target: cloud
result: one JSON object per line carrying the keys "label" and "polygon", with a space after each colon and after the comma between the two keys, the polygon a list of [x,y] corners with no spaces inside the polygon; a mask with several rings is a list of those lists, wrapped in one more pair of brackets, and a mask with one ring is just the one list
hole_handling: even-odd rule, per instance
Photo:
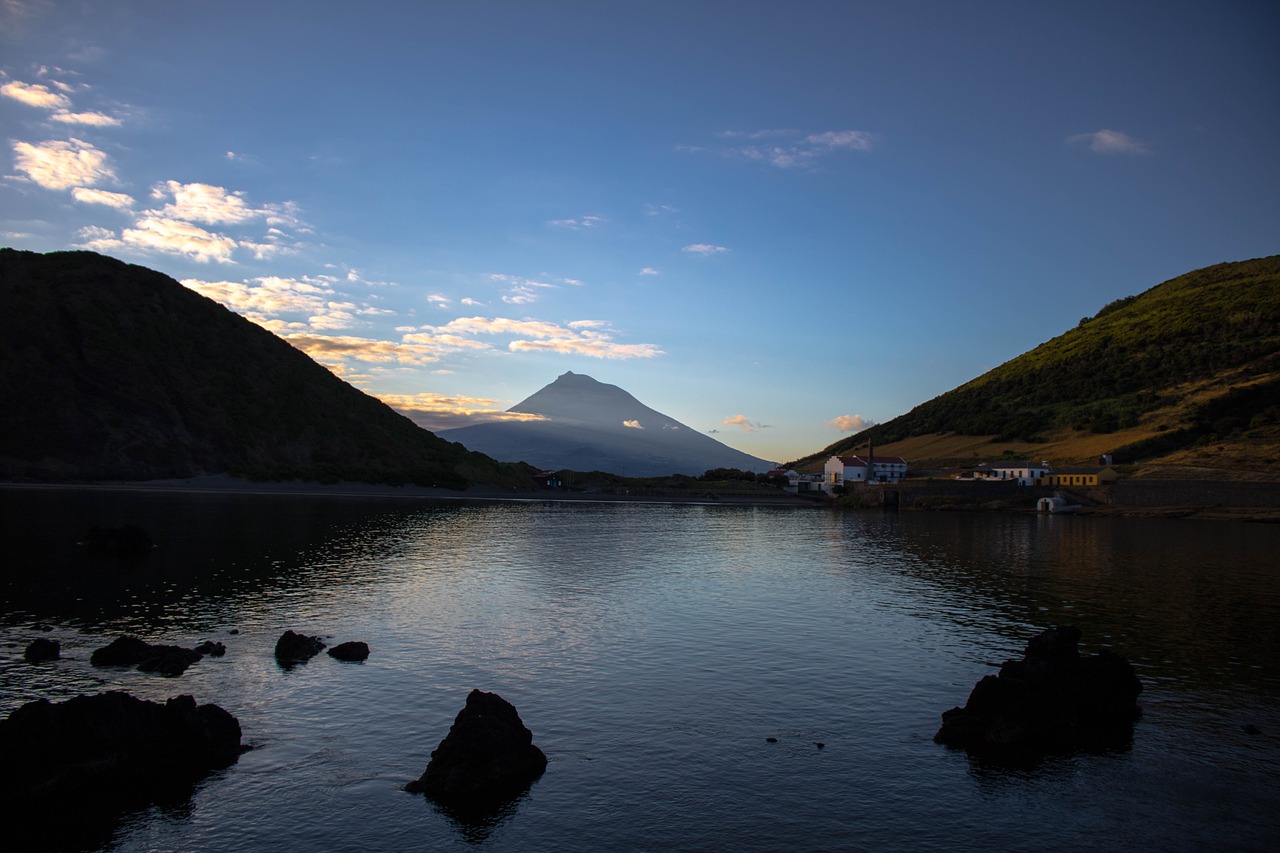
{"label": "cloud", "polygon": [[623,426],[629,428],[638,429],[643,430],[644,428],[642,424],[638,420],[632,419],[623,421]]}
{"label": "cloud", "polygon": [[644,207],[645,214],[649,216],[655,216],[678,213],[679,209],[673,206],[665,204],[646,203]]}
{"label": "cloud", "polygon": [[51,110],[67,110],[72,104],[70,98],[50,90],[47,86],[40,84],[29,84],[18,81],[12,81],[0,86],[0,95],[16,100],[29,106]]}
{"label": "cloud", "polygon": [[350,336],[327,336],[304,332],[282,334],[285,340],[341,376],[350,372],[349,362],[361,362],[379,364],[396,364],[415,367],[438,362],[442,352],[442,348],[428,344],[415,344]]}
{"label": "cloud", "polygon": [[[489,280],[509,285],[507,291],[500,297],[504,303],[516,305],[528,304],[537,300],[542,290],[557,288],[557,284],[544,281],[540,281],[504,274],[490,274]],[[565,280],[563,283],[581,284],[573,280]]]}
{"label": "cloud", "polygon": [[843,415],[826,422],[826,425],[843,431],[857,431],[875,425],[875,422],[864,418],[860,415]]}
{"label": "cloud", "polygon": [[705,256],[726,253],[730,251],[727,247],[709,244],[692,244],[684,246],[682,251]]}
{"label": "cloud", "polygon": [[470,307],[483,307],[484,303],[470,297],[465,297],[460,300],[460,304]]}
{"label": "cloud", "polygon": [[1069,145],[1076,146],[1085,145],[1093,152],[1101,154],[1118,154],[1141,155],[1149,153],[1149,149],[1145,144],[1122,132],[1108,129],[1103,129],[1095,132],[1076,134],[1068,137],[1064,142]]}
{"label": "cloud", "polygon": [[184,255],[202,263],[213,261],[224,263],[232,263],[232,255],[237,246],[236,241],[223,235],[208,231],[186,221],[153,216],[144,216],[136,221],[134,227],[122,230],[120,241],[123,245],[145,251],[157,251]]}
{"label": "cloud", "polygon": [[[377,395],[379,399],[407,416],[423,428],[436,431],[479,423],[503,421],[533,421],[546,420],[543,416],[531,413],[509,412],[499,409],[500,401],[493,399],[431,393],[421,393],[414,395]],[[449,371],[433,371],[433,373],[446,373]]]}
{"label": "cloud", "polygon": [[745,432],[751,432],[757,430],[770,428],[769,425],[751,421],[743,415],[738,415],[724,419],[721,423],[727,426],[738,426]]}
{"label": "cloud", "polygon": [[793,168],[810,166],[819,159],[841,152],[866,152],[872,150],[876,142],[875,134],[860,130],[830,130],[807,134],[802,131],[790,129],[768,129],[751,131],[725,131],[718,134],[722,138],[732,140],[745,140],[749,143],[714,147],[682,145],[677,149],[696,153],[707,152],[731,158],[764,162],[779,168]]}
{"label": "cloud", "polygon": [[450,299],[442,294],[430,294],[425,298],[428,302],[442,309],[449,307],[451,303]]}
{"label": "cloud", "polygon": [[651,267],[644,267],[639,271],[639,275],[646,276],[656,276],[661,274],[659,270],[655,268]]}
{"label": "cloud", "polygon": [[99,127],[119,127],[122,123],[120,119],[99,112],[83,112],[79,113],[65,112],[58,112],[51,116],[51,120],[63,123]]}
{"label": "cloud", "polygon": [[573,321],[563,326],[543,321],[501,318],[466,317],[455,319],[442,326],[424,327],[424,333],[406,336],[405,340],[453,338],[459,336],[490,335],[508,337],[507,349],[512,352],[529,352],[548,351],[605,359],[651,358],[665,353],[654,344],[622,344],[613,340],[613,331],[605,321],[593,320]]}
{"label": "cloud", "polygon": [[251,319],[276,317],[290,314],[310,316],[322,312],[334,291],[326,280],[303,280],[278,277],[260,277],[247,282],[182,280],[183,285]]}
{"label": "cloud", "polygon": [[151,196],[158,200],[171,199],[160,212],[162,216],[210,225],[235,224],[266,217],[267,211],[250,208],[246,203],[241,192],[231,192],[221,187],[200,183],[185,184],[170,180],[154,186]]}
{"label": "cloud", "polygon": [[134,203],[134,199],[126,194],[82,187],[74,187],[72,191],[72,196],[75,201],[82,203],[103,205],[122,210],[130,210]]}
{"label": "cloud", "polygon": [[45,189],[64,190],[76,187],[90,187],[103,181],[115,181],[115,173],[109,165],[107,155],[89,143],[75,138],[64,141],[52,140],[37,144],[14,141],[13,146],[16,156],[15,166],[31,180]]}
{"label": "cloud", "polygon": [[576,219],[562,219],[549,221],[548,224],[554,226],[568,228],[572,230],[587,230],[596,228],[608,221],[604,218],[596,215],[586,215]]}

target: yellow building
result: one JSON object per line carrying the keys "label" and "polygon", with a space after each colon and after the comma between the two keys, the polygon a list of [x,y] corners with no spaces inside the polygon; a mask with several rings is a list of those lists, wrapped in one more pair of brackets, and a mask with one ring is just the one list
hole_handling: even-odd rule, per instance
{"label": "yellow building", "polygon": [[1058,469],[1051,472],[1044,477],[1043,484],[1047,486],[1092,486],[1105,485],[1113,482],[1119,477],[1111,466],[1099,467],[1074,467]]}

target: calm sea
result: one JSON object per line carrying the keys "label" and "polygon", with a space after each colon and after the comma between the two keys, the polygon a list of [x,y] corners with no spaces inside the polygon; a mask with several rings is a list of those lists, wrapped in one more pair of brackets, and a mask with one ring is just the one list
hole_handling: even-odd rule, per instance
{"label": "calm sea", "polygon": [[[34,698],[121,689],[156,700],[186,692],[235,713],[253,750],[201,783],[189,800],[129,813],[97,845],[116,851],[512,851],[1047,850],[1272,850],[1280,837],[1280,527],[1229,523],[1014,515],[840,513],[831,510],[537,502],[481,505],[338,498],[0,490],[0,641],[0,714]],[[1146,689],[1131,748],[1113,753],[1052,758],[1033,770],[995,770],[931,742],[943,710],[964,703],[972,685],[1048,625],[1080,626],[1086,651],[1107,643],[1133,662]],[[550,760],[546,774],[514,806],[485,825],[459,823],[400,786],[419,775],[472,688],[498,692],[514,704]],[[203,659],[178,679],[89,666],[89,653],[123,632],[170,644],[224,641],[226,657]],[[373,655],[361,665],[323,656],[286,672],[272,659],[274,641],[285,629],[369,643]],[[131,523],[148,528],[158,547],[141,565],[89,559],[74,543],[89,526]],[[61,640],[64,659],[44,666],[23,663],[22,648],[37,635]]]}

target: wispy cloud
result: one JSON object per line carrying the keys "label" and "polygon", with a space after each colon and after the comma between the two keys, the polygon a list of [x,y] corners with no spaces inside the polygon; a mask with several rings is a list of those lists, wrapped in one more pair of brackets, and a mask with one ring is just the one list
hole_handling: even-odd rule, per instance
{"label": "wispy cloud", "polygon": [[652,358],[665,353],[654,344],[623,344],[614,340],[614,331],[606,322],[597,320],[574,321],[564,325],[535,320],[517,320],[506,318],[465,317],[455,319],[444,325],[424,327],[423,331],[404,337],[406,341],[424,342],[438,340],[457,341],[459,336],[470,337],[479,335],[508,337],[507,349],[512,352],[550,351],[606,359]]}
{"label": "wispy cloud", "polygon": [[607,220],[603,217],[596,215],[587,215],[577,218],[552,220],[548,222],[549,225],[576,230],[588,230],[597,228],[604,224]]}
{"label": "wispy cloud", "polygon": [[644,267],[639,271],[639,275],[646,276],[656,276],[661,274],[659,270],[653,267]]}
{"label": "wispy cloud", "polygon": [[807,133],[803,131],[790,129],[767,129],[750,131],[724,131],[718,135],[729,142],[715,145],[679,145],[678,150],[710,153],[730,158],[764,162],[779,168],[812,167],[820,159],[842,152],[868,152],[877,144],[875,135],[867,131],[847,129]]}
{"label": "wispy cloud", "polygon": [[62,110],[69,109],[72,105],[71,99],[64,94],[52,91],[49,87],[42,84],[29,84],[18,81],[12,81],[0,86],[0,95],[7,97],[33,107],[50,110]]}
{"label": "wispy cloud", "polygon": [[1064,143],[1074,146],[1085,146],[1095,153],[1104,154],[1117,154],[1140,155],[1150,153],[1147,145],[1121,131],[1103,129],[1094,132],[1077,134],[1067,137]]}
{"label": "wispy cloud", "polygon": [[565,285],[581,285],[580,281],[572,279],[560,279],[556,281],[535,280],[518,276],[503,274],[490,274],[488,277],[490,281],[506,285],[506,291],[501,295],[501,299],[504,303],[512,305],[524,305],[537,301],[545,290],[552,289]]}
{"label": "wispy cloud", "polygon": [[246,203],[243,192],[233,192],[221,187],[200,183],[185,184],[171,180],[155,185],[151,194],[153,199],[160,201],[169,200],[158,213],[167,217],[211,225],[236,224],[266,217],[267,211],[253,209]]}
{"label": "wispy cloud", "polygon": [[101,236],[102,229],[93,229],[93,233],[99,235],[83,242],[82,247],[102,251],[110,251],[122,248],[130,248],[146,252],[153,251],[183,255],[201,263],[211,262],[230,263],[238,242],[234,240],[182,220],[152,216],[143,216],[134,223],[134,227],[124,229],[118,238],[113,236]]}
{"label": "wispy cloud", "polygon": [[855,414],[853,415],[843,415],[826,422],[827,426],[843,431],[857,431],[875,425],[874,421],[868,419],[864,419],[861,415]]}
{"label": "wispy cloud", "polygon": [[752,432],[758,430],[771,428],[769,425],[758,422],[752,421],[743,415],[739,414],[722,420],[722,424],[728,426],[736,426],[740,428],[745,432]]}
{"label": "wispy cloud", "polygon": [[[506,421],[516,421],[521,422],[545,420],[543,416],[531,413],[508,412],[499,408],[501,401],[495,399],[431,393],[422,393],[413,395],[377,395],[381,400],[412,419],[421,427],[435,431],[485,422]],[[449,371],[432,371],[437,374]]]}
{"label": "wispy cloud", "polygon": [[134,204],[134,199],[127,194],[83,187],[74,187],[71,192],[73,199],[79,203],[104,205],[122,210],[131,210]]}
{"label": "wispy cloud", "polygon": [[105,153],[91,144],[80,139],[72,138],[68,140],[51,140],[40,143],[14,142],[15,167],[30,180],[45,189],[66,190],[76,187],[91,187],[100,183],[114,181],[116,177]]}
{"label": "wispy cloud", "polygon": [[701,243],[683,246],[682,251],[703,256],[708,256],[726,253],[730,251],[727,247],[710,244]]}
{"label": "wispy cloud", "polygon": [[51,120],[61,123],[81,125],[96,127],[117,127],[122,125],[122,121],[115,117],[97,112],[57,112],[51,116]]}

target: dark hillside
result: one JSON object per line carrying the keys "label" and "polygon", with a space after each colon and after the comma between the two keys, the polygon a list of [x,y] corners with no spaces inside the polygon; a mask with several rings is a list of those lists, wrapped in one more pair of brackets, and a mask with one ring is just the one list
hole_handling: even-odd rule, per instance
{"label": "dark hillside", "polygon": [[[1237,432],[1280,425],[1280,255],[1200,269],[1107,305],[1065,333],[955,389],[914,408],[906,414],[834,444],[798,464],[845,452],[871,441],[882,447],[929,435],[989,436],[993,441],[1025,446],[1064,441],[1064,437],[1117,434],[1116,455],[1130,462],[1165,455]],[[1133,440],[1147,426],[1152,434]]]}
{"label": "dark hillside", "polygon": [[261,479],[341,480],[465,487],[469,477],[498,480],[496,462],[438,438],[340,379],[280,338],[158,272],[88,252],[40,254],[0,249],[0,478],[42,480],[133,480],[227,473]]}

